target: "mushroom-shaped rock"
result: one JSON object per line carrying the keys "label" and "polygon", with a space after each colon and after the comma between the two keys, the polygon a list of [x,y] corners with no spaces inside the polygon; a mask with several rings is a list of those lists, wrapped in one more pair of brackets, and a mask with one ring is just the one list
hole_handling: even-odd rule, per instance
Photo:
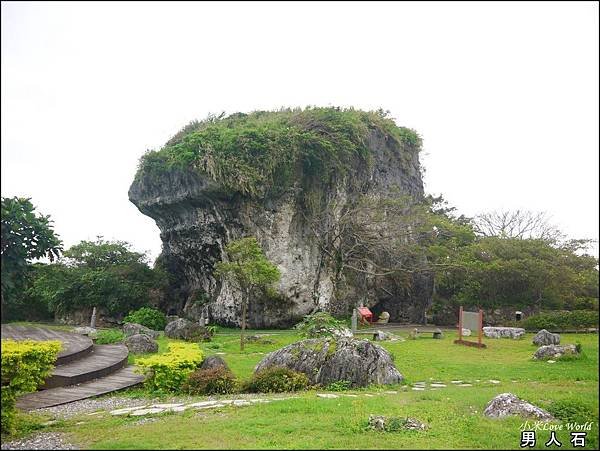
{"label": "mushroom-shaped rock", "polygon": [[487,405],[484,411],[484,415],[490,418],[500,418],[517,415],[517,416],[535,418],[547,421],[553,420],[554,418],[550,413],[519,398],[515,395],[511,393],[502,393],[491,400]]}
{"label": "mushroom-shaped rock", "polygon": [[128,348],[130,352],[135,353],[153,353],[158,351],[158,343],[148,336],[144,334],[137,334],[126,338],[124,341],[124,343]]}
{"label": "mushroom-shaped rock", "polygon": [[299,341],[269,354],[255,367],[255,372],[274,366],[282,366],[305,374],[311,383],[325,385],[342,380],[349,381],[353,387],[365,386],[372,384],[394,384],[402,381],[403,377],[393,364],[392,357],[384,348],[367,340],[363,340],[343,338],[339,339],[327,338],[329,339],[310,339]]}
{"label": "mushroom-shaped rock", "polygon": [[534,336],[533,340],[533,344],[538,346],[553,345],[558,345],[560,342],[560,335],[548,332],[546,329],[542,329]]}

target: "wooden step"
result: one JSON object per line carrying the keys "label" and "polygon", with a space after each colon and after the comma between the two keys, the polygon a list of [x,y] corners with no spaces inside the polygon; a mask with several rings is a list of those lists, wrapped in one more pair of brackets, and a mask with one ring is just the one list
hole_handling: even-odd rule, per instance
{"label": "wooden step", "polygon": [[83,383],[95,379],[110,375],[127,365],[128,350],[126,346],[122,345],[94,345],[90,353],[78,359],[65,364],[56,366],[51,375],[40,389],[44,390],[49,389]]}
{"label": "wooden step", "polygon": [[57,357],[56,365],[62,365],[72,361],[83,357],[92,351],[93,343],[91,339],[85,336],[72,333],[60,330],[24,325],[9,324],[1,324],[1,333],[2,339],[25,340],[34,340],[38,341],[57,340],[62,342],[62,348]]}
{"label": "wooden step", "polygon": [[72,386],[54,388],[30,393],[17,398],[16,404],[18,408],[25,410],[30,410],[59,405],[108,393],[136,385],[144,381],[144,377],[134,371],[135,367],[130,365],[115,372],[107,376],[95,380]]}

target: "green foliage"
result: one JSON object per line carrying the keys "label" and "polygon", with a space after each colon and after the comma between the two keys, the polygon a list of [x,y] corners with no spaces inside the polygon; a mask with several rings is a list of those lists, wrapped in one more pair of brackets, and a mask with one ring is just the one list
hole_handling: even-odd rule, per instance
{"label": "green foliage", "polygon": [[46,305],[49,311],[55,313],[69,312],[85,307],[95,307],[104,308],[109,314],[116,315],[142,307],[148,303],[148,298],[154,290],[160,289],[166,282],[166,275],[162,270],[149,268],[145,255],[130,250],[130,244],[119,241],[105,241],[99,237],[95,242],[83,241],[64,252],[64,256],[58,263],[47,265],[38,265],[28,280],[28,284],[22,295],[23,303],[32,300],[39,304]]}
{"label": "green foliage", "polygon": [[229,242],[225,249],[230,260],[226,262],[218,262],[215,266],[217,275],[224,276],[229,276],[235,280],[241,287],[246,288],[265,287],[279,280],[280,273],[277,267],[268,261],[255,237],[247,237]]}
{"label": "green foliage", "polygon": [[28,198],[9,198],[1,197],[1,284],[3,317],[6,310],[18,310],[15,306],[17,293],[21,292],[27,270],[30,260],[45,257],[52,261],[59,256],[62,249],[62,243],[55,233],[49,216],[36,214],[35,208]]}
{"label": "green foliage", "polygon": [[121,330],[117,329],[102,329],[97,332],[94,338],[94,343],[100,345],[105,344],[109,344],[118,343],[124,340],[125,336]]}
{"label": "green foliage", "polygon": [[238,386],[235,377],[231,371],[224,367],[220,366],[219,367],[204,369],[199,369],[189,374],[187,381],[183,386],[183,391],[193,395],[207,395],[228,394],[236,392]]}
{"label": "green foliage", "polygon": [[344,380],[340,380],[331,383],[325,387],[325,390],[330,391],[338,391],[336,392],[346,391],[350,389],[352,385],[351,381]]}
{"label": "green foliage", "polygon": [[242,304],[242,328],[240,340],[240,346],[242,350],[244,346],[243,334],[245,327],[247,303],[252,292],[259,289],[265,291],[274,283],[280,279],[281,274],[277,267],[270,262],[264,254],[256,238],[252,237],[247,237],[229,242],[225,248],[229,261],[217,262],[215,266],[215,275],[222,277],[226,277],[233,282],[237,284],[243,293]]}
{"label": "green foliage", "polygon": [[145,384],[150,391],[160,393],[179,392],[186,381],[189,374],[193,372],[201,363],[203,359],[203,355],[201,350],[196,343],[170,343],[168,352],[136,360],[135,363],[140,366],[147,377]]}
{"label": "green foliage", "polygon": [[528,330],[539,330],[543,329],[552,330],[573,330],[598,327],[599,315],[599,311],[549,311],[528,317],[522,321],[522,327]]}
{"label": "green foliage", "polygon": [[210,116],[204,121],[191,123],[176,135],[159,151],[151,151],[142,156],[138,174],[158,174],[171,168],[193,168],[206,174],[229,190],[256,197],[262,197],[268,193],[278,193],[288,188],[294,179],[325,183],[329,183],[331,179],[344,177],[359,164],[368,165],[372,159],[366,144],[367,137],[373,129],[378,129],[401,148],[405,146],[419,150],[422,140],[413,130],[397,127],[384,111],[370,112],[337,108],[308,108],[270,112],[259,111],[248,114],[237,113],[230,116]]}
{"label": "green foliage", "polygon": [[344,322],[336,319],[327,312],[317,312],[313,314],[306,315],[302,321],[294,326],[301,336],[311,338],[330,336],[334,336],[335,331],[346,328]]}
{"label": "green foliage", "polygon": [[167,323],[166,315],[162,312],[150,307],[143,307],[133,312],[131,312],[122,320],[126,323],[135,323],[140,324],[154,330],[160,331],[164,330]]}
{"label": "green foliage", "polygon": [[552,402],[547,410],[554,416],[566,423],[576,423],[583,424],[590,421],[596,417],[593,410],[579,400],[573,400],[565,399]]}
{"label": "green foliage", "polygon": [[292,392],[306,389],[309,383],[307,376],[303,373],[296,372],[285,367],[274,366],[276,367],[270,367],[255,373],[250,381],[245,384],[244,391],[264,393]]}
{"label": "green foliage", "polygon": [[58,354],[61,348],[61,343],[57,341],[50,341],[40,342],[29,340],[22,341],[6,340],[2,339],[1,344],[1,433],[9,433],[13,430],[15,418],[15,405],[16,397],[25,393],[35,391],[51,373]]}

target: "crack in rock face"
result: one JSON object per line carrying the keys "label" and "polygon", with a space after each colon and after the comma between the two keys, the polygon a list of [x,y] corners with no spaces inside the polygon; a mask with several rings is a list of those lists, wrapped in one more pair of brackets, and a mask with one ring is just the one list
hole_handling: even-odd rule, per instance
{"label": "crack in rock face", "polygon": [[[198,168],[165,167],[157,173],[139,171],[129,190],[129,199],[144,214],[154,219],[160,231],[163,249],[158,261],[170,276],[170,286],[159,302],[162,309],[194,319],[209,318],[211,322],[225,326],[238,327],[241,321],[240,291],[230,283],[215,276],[214,265],[226,258],[224,249],[227,243],[243,236],[255,236],[269,260],[279,268],[282,277],[275,288],[276,297],[255,294],[248,307],[248,326],[254,328],[289,327],[314,311],[324,310],[334,314],[348,314],[355,305],[359,293],[370,301],[369,307],[377,305],[390,313],[392,320],[404,319],[421,323],[432,301],[433,277],[428,271],[416,273],[409,294],[397,289],[391,281],[382,281],[365,292],[363,280],[343,277],[341,281],[334,262],[330,262],[317,242],[298,196],[299,191],[325,197],[338,206],[331,214],[338,219],[346,205],[360,194],[383,199],[404,197],[413,201],[421,200],[424,194],[417,147],[401,143],[376,127],[367,134],[365,143],[373,163],[348,162],[352,168],[347,176],[328,185],[312,185],[300,172],[291,187],[281,194],[257,198],[231,191]],[[344,289],[336,289],[341,282]]]}
{"label": "crack in rock face", "polygon": [[338,381],[349,381],[353,387],[362,387],[372,384],[396,384],[402,381],[403,377],[394,365],[390,354],[382,347],[366,340],[348,339],[308,339],[294,343],[267,355],[255,368],[255,372],[274,366],[282,366],[305,374],[311,383],[326,385]]}

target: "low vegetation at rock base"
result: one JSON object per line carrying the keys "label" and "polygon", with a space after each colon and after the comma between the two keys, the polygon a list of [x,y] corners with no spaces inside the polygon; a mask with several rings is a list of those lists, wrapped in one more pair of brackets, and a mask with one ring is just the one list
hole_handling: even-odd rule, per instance
{"label": "low vegetation at rock base", "polygon": [[164,330],[167,323],[166,315],[162,312],[156,309],[149,307],[143,307],[135,311],[130,312],[123,320],[123,322],[140,324],[153,330],[160,331]]}
{"label": "low vegetation at rock base", "polygon": [[117,329],[101,329],[103,330],[98,330],[94,336],[94,343],[99,345],[106,344],[112,344],[120,342],[125,338],[125,334],[121,330]]}
{"label": "low vegetation at rock base", "polygon": [[198,369],[188,375],[187,379],[182,386],[182,391],[194,395],[214,395],[235,393],[238,389],[238,382],[232,372],[224,367],[220,366],[215,368]]}
{"label": "low vegetation at rock base", "polygon": [[262,370],[255,373],[250,381],[243,386],[245,391],[257,393],[268,393],[293,392],[306,389],[309,385],[309,381],[306,375],[300,372],[294,371],[285,367],[274,366]]}
{"label": "low vegetation at rock base", "polygon": [[2,383],[1,394],[1,430],[3,434],[12,431],[14,424],[16,396],[36,390],[50,374],[53,368],[58,354],[61,348],[61,343],[57,341],[47,341],[41,342],[29,340],[20,341],[8,340],[1,340],[1,379]]}

